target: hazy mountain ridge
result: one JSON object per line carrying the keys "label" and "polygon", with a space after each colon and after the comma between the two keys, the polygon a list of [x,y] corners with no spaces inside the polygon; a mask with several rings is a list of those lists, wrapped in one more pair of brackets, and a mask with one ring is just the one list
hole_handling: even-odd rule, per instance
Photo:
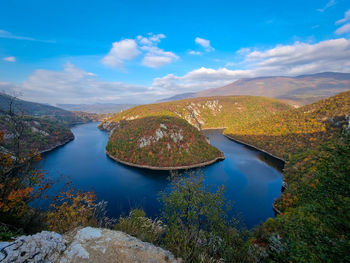
{"label": "hazy mountain ridge", "polygon": [[164,99],[159,100],[156,102],[164,102],[178,100],[190,98],[194,98],[196,93],[194,92],[188,92],[190,93],[186,93],[175,95],[171,97]]}
{"label": "hazy mountain ridge", "polygon": [[60,104],[56,105],[66,110],[73,111],[80,111],[90,113],[100,114],[117,113],[121,111],[126,110],[133,107],[137,105],[138,104],[122,104],[103,103],[99,104]]}
{"label": "hazy mountain ridge", "polygon": [[[304,105],[310,103],[332,96],[350,89],[350,73],[325,72],[321,73],[306,75],[302,75],[294,77],[280,76],[249,78],[244,78],[222,87],[214,88],[201,91],[194,93],[190,93],[192,97],[225,96],[242,95],[263,96],[267,97],[283,99],[296,102],[296,103]],[[165,101],[178,97],[184,97],[187,93],[185,94],[180,94],[164,100]]]}
{"label": "hazy mountain ridge", "polygon": [[23,100],[18,98],[14,98],[11,96],[0,92],[0,111],[4,112],[6,113],[9,109],[11,101],[13,102],[13,110],[15,114],[19,114],[36,117],[43,118],[66,125],[73,125],[79,123],[83,123],[89,121],[85,118],[82,118],[73,112],[66,110],[54,106]]}

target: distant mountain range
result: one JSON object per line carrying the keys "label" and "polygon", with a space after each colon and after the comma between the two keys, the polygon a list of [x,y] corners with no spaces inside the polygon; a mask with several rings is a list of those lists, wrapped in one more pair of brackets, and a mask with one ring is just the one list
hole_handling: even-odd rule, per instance
{"label": "distant mountain range", "polygon": [[13,107],[14,113],[18,114],[20,113],[26,115],[35,117],[44,118],[57,122],[62,122],[60,123],[70,125],[74,124],[84,122],[81,117],[74,113],[73,112],[56,107],[50,105],[38,103],[22,100],[17,98],[15,99],[8,95],[0,92],[0,112],[5,114],[8,112],[10,103],[13,102]]}
{"label": "distant mountain range", "polygon": [[315,74],[292,77],[276,76],[268,77],[248,78],[240,79],[232,83],[222,87],[209,89],[193,93],[189,93],[179,94],[172,97],[161,100],[162,101],[169,101],[187,98],[217,96],[240,95],[245,95],[262,96],[283,99],[298,104],[305,105],[350,89],[350,73],[323,72]]}
{"label": "distant mountain range", "polygon": [[191,93],[186,93],[175,95],[171,97],[159,100],[156,102],[163,102],[179,100],[190,98],[194,98],[196,97],[196,93],[194,92],[189,92]]}
{"label": "distant mountain range", "polygon": [[125,110],[133,107],[137,105],[135,104],[115,104],[105,103],[107,104],[101,103],[102,104],[97,103],[99,104],[58,104],[57,106],[66,110],[73,111],[80,111],[89,113],[104,114],[113,113],[117,113],[123,110]]}

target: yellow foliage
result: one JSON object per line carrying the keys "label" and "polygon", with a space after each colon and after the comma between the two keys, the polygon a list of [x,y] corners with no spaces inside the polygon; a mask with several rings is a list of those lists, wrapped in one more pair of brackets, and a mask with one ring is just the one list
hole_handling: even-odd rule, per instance
{"label": "yellow foliage", "polygon": [[90,224],[92,219],[93,211],[95,206],[96,196],[93,192],[83,192],[79,190],[69,189],[68,191],[62,192],[57,196],[55,200],[51,205],[52,210],[47,214],[47,218],[48,226],[49,230],[58,232],[63,233],[73,229],[79,226],[85,226]]}

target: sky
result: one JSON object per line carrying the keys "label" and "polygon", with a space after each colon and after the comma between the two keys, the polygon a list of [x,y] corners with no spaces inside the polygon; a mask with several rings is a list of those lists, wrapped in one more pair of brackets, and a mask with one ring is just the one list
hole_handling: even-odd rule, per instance
{"label": "sky", "polygon": [[0,0],[0,91],[18,95],[23,99],[47,104],[131,103],[135,104],[148,103],[180,93],[200,91],[204,89],[220,87],[241,78],[264,76],[294,76],[328,71],[350,72],[350,0],[255,0],[176,1],[152,0],[73,0]]}

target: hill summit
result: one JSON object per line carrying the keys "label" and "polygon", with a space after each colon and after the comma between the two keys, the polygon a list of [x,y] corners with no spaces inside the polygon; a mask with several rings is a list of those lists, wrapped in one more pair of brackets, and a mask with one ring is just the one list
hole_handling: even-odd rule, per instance
{"label": "hill summit", "polygon": [[213,146],[211,146],[205,135],[184,120],[179,118],[167,116],[153,116],[132,120],[119,122],[112,131],[109,141],[106,147],[106,153],[113,159],[124,164],[142,168],[146,168],[158,170],[164,170],[183,169],[197,167],[207,165],[224,158],[223,153]]}

